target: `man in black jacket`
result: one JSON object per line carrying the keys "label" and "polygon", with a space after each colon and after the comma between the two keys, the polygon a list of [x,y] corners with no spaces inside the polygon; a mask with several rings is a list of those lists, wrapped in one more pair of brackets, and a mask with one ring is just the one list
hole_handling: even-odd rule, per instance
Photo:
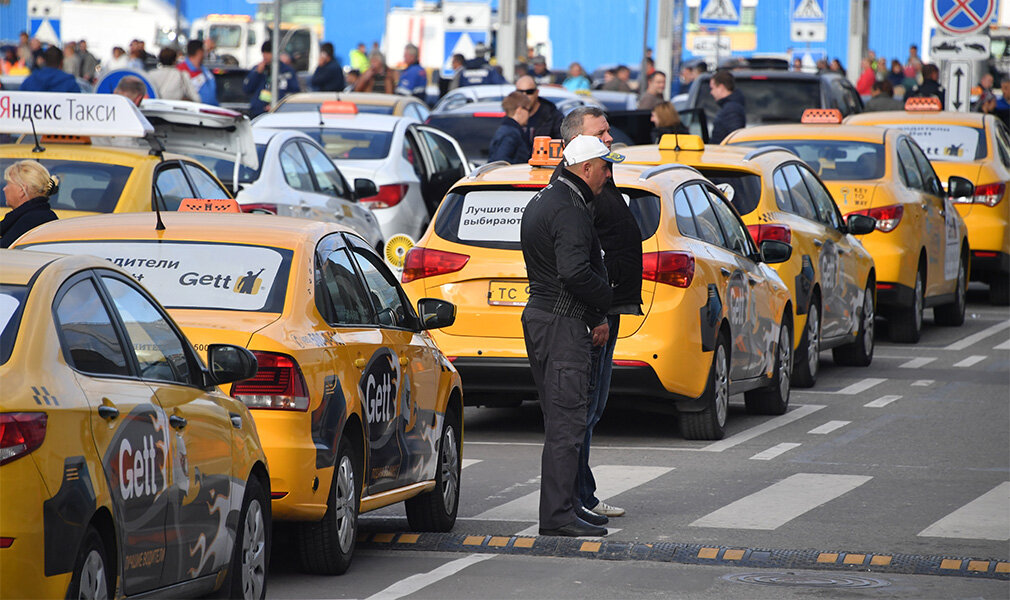
{"label": "man in black jacket", "polygon": [[710,144],[718,144],[728,135],[738,129],[745,127],[746,121],[745,99],[742,93],[735,89],[735,80],[732,74],[727,70],[718,70],[709,81],[710,91],[712,96],[720,108],[713,121],[713,127],[709,140]]}
{"label": "man in black jacket", "polygon": [[[590,205],[594,226],[604,253],[604,260],[613,297],[607,316],[609,339],[606,345],[593,347],[586,430],[580,455],[578,484],[581,507],[603,518],[603,525],[608,517],[619,517],[625,514],[625,509],[607,504],[596,497],[596,483],[589,465],[590,448],[593,430],[602,417],[609,394],[614,349],[618,335],[621,314],[641,315],[642,261],[642,246],[641,231],[633,214],[612,179],[608,179],[602,189]],[[613,142],[605,112],[595,107],[580,107],[569,113],[562,122],[562,137],[566,144],[580,134],[597,138],[609,148]]]}
{"label": "man in black jacket", "polygon": [[924,64],[922,70],[923,82],[912,90],[908,97],[935,97],[939,99],[941,106],[945,106],[945,96],[946,90],[939,82],[940,73],[938,67],[934,64]]}
{"label": "man in black jacket", "polygon": [[561,138],[561,123],[564,117],[554,104],[548,100],[540,98],[537,84],[531,76],[525,75],[516,80],[516,91],[521,92],[529,96],[532,101],[528,123],[524,129],[530,141],[531,148],[533,139],[538,136],[548,136],[554,139]]}
{"label": "man in black jacket", "polygon": [[334,56],[334,48],[332,43],[326,42],[321,45],[320,50],[319,63],[317,68],[313,73],[310,82],[311,88],[315,91],[325,91],[340,92],[344,90],[345,82],[343,71],[340,64]]}
{"label": "man in black jacket", "polygon": [[529,202],[522,217],[520,240],[530,285],[530,297],[522,316],[525,344],[544,417],[545,439],[543,452],[539,518],[541,535],[581,536],[605,536],[606,529],[589,523],[578,517],[577,475],[579,454],[585,432],[592,346],[605,344],[608,339],[608,326],[605,318],[612,299],[601,250],[588,207],[610,176],[609,163],[623,160],[622,156],[613,154],[599,139],[579,135],[566,146],[563,155],[568,166]]}

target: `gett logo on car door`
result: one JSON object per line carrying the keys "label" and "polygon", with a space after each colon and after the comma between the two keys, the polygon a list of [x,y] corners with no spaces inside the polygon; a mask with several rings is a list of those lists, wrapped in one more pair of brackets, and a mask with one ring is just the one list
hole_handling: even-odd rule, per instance
{"label": "gett logo on car door", "polygon": [[405,452],[400,441],[404,429],[401,407],[402,402],[401,393],[409,397],[410,384],[401,373],[399,358],[389,347],[383,347],[376,351],[369,360],[358,383],[367,425],[370,461],[370,481],[374,483],[379,480],[396,479],[402,470]]}

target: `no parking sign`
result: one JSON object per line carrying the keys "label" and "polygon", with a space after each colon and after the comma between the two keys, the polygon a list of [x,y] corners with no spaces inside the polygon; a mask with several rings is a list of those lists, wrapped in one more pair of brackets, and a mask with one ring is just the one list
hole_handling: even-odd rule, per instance
{"label": "no parking sign", "polygon": [[997,0],[931,0],[933,15],[939,27],[949,34],[958,35],[967,35],[987,28],[992,18]]}

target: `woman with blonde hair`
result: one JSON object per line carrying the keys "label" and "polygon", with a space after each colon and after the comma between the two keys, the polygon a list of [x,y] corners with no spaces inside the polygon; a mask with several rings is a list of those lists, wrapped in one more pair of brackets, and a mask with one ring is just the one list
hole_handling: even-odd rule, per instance
{"label": "woman with blonde hair", "polygon": [[654,125],[652,136],[653,143],[658,143],[661,137],[665,134],[689,134],[688,128],[684,126],[679,117],[679,115],[672,103],[665,101],[659,103],[653,108],[650,119]]}
{"label": "woman with blonde hair", "polygon": [[12,209],[0,222],[0,248],[8,248],[15,240],[28,231],[40,225],[58,218],[51,208],[48,197],[56,193],[58,186],[58,180],[50,175],[46,168],[36,161],[21,160],[6,168],[3,175],[6,183],[3,189],[6,206]]}

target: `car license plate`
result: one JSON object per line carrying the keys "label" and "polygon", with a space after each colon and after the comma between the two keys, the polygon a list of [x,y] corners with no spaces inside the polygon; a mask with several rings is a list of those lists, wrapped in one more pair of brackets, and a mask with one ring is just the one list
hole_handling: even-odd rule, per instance
{"label": "car license plate", "polygon": [[529,283],[526,281],[497,281],[493,280],[489,282],[488,305],[525,306],[529,297]]}

